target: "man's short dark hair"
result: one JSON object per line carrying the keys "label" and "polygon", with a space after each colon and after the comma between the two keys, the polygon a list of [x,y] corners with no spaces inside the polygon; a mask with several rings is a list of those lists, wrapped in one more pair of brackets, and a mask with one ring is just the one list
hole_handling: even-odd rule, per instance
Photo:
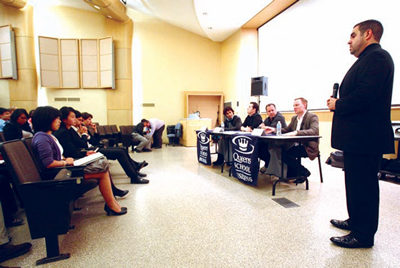
{"label": "man's short dark hair", "polygon": [[369,29],[371,29],[375,38],[376,41],[380,42],[380,40],[383,34],[383,26],[380,21],[374,20],[367,20],[357,24],[352,28],[354,28],[358,26],[361,34],[363,34]]}
{"label": "man's short dark hair", "polygon": [[230,106],[226,106],[223,111],[223,113],[226,117],[227,112],[232,111],[233,115],[234,113],[234,111],[232,107]]}
{"label": "man's short dark hair", "polygon": [[1,107],[0,110],[0,115],[2,115],[6,112],[9,112],[9,110],[5,108]]}
{"label": "man's short dark hair", "polygon": [[80,111],[76,110],[74,110],[76,118],[82,117],[82,113],[81,115]]}
{"label": "man's short dark hair", "polygon": [[145,119],[143,119],[142,118],[141,123],[148,123],[149,121]]}
{"label": "man's short dark hair", "polygon": [[50,130],[51,130],[51,126],[53,121],[57,118],[60,117],[60,111],[57,109],[51,106],[43,106],[35,109],[35,111],[32,117],[32,122],[33,128],[35,132],[41,131],[46,132]]}
{"label": "man's short dark hair", "polygon": [[255,102],[250,102],[250,104],[252,104],[254,109],[256,109],[256,114],[259,110],[259,105]]}
{"label": "man's short dark hair", "polygon": [[89,117],[93,119],[93,115],[87,112],[83,112],[82,114],[82,118],[85,120],[87,120]]}
{"label": "man's short dark hair", "polygon": [[271,106],[275,106],[274,107],[276,110],[276,105],[272,103],[270,103],[266,105],[265,109],[267,110],[267,107]]}

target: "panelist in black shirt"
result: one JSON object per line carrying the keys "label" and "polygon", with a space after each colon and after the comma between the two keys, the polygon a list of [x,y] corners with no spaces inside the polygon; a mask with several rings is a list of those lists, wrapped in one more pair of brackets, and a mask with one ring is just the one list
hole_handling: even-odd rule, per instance
{"label": "panelist in black shirt", "polygon": [[259,105],[255,102],[250,102],[249,106],[247,109],[248,116],[246,118],[241,127],[241,131],[250,132],[252,132],[255,128],[259,127],[260,124],[263,123],[261,115],[258,113],[259,109]]}

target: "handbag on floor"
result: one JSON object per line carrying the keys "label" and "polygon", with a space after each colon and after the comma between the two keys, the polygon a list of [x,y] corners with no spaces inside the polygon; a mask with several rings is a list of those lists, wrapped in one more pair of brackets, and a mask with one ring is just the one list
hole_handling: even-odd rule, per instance
{"label": "handbag on floor", "polygon": [[333,152],[332,152],[326,161],[326,164],[333,166],[331,167],[344,168],[343,151],[335,151]]}

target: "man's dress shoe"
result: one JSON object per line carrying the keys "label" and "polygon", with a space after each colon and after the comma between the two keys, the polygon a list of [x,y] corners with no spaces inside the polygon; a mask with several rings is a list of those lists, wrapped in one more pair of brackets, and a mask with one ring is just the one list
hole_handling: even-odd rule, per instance
{"label": "man's dress shoe", "polygon": [[145,184],[149,183],[149,180],[138,177],[135,179],[131,179],[131,184]]}
{"label": "man's dress shoe", "polygon": [[136,173],[141,177],[147,177],[147,174],[142,173],[138,172]]}
{"label": "man's dress shoe", "polygon": [[138,171],[139,171],[143,168],[147,166],[149,164],[145,161],[138,163]]}
{"label": "man's dress shoe", "polygon": [[356,239],[352,234],[349,234],[344,236],[338,237],[331,237],[330,240],[335,244],[338,246],[348,248],[369,248],[373,246],[373,244],[369,244],[363,243]]}
{"label": "man's dress shoe", "polygon": [[1,245],[0,248],[0,263],[10,259],[15,258],[26,253],[31,249],[32,245],[31,243],[25,243],[17,245],[13,245],[6,243],[8,244]]}
{"label": "man's dress shoe", "polygon": [[350,224],[349,224],[348,220],[341,221],[341,220],[332,219],[331,221],[330,219],[330,223],[337,228],[345,230],[351,230]]}

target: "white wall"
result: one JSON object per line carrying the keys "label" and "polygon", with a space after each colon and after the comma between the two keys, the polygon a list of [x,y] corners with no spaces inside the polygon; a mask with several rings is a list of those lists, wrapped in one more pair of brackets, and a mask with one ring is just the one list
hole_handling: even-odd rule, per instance
{"label": "white wall", "polygon": [[[346,72],[356,59],[349,51],[348,41],[354,25],[368,19],[377,19],[384,25],[384,32],[381,42],[382,47],[392,55],[395,63],[400,63],[400,58],[398,26],[400,25],[400,17],[398,13],[397,2],[392,0],[337,0],[333,1],[311,0],[302,0],[259,29],[259,75],[267,76],[269,93],[263,100],[262,107],[267,102],[273,102],[277,104],[278,110],[292,110],[293,99],[297,97],[305,97],[309,102],[309,108],[326,108],[326,101],[332,93],[332,84],[341,82]],[[395,76],[394,92],[392,104],[400,104],[400,91],[396,91],[396,87],[399,83],[400,78]]]}

